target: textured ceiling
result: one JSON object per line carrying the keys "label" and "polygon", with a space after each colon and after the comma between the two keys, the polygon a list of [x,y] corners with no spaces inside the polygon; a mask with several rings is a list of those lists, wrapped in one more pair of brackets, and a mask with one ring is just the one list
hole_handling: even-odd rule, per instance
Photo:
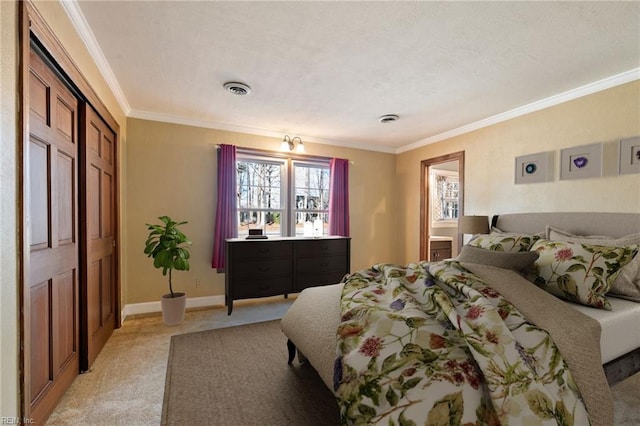
{"label": "textured ceiling", "polygon": [[[570,92],[584,94],[588,85],[598,89],[640,78],[640,2],[243,2],[75,1],[62,3],[96,58],[103,68],[128,115],[273,136],[298,135],[305,140],[394,152],[425,143],[495,116],[506,117],[524,107]],[[232,96],[221,87],[228,81],[243,81],[254,89],[248,97]],[[401,116],[395,123],[380,124],[377,117],[391,113]]]}

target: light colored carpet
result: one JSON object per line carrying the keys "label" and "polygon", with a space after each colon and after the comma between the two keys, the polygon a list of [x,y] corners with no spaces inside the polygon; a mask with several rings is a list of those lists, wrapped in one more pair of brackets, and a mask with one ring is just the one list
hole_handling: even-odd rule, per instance
{"label": "light colored carpet", "polygon": [[[277,298],[234,302],[234,310],[230,317],[226,315],[226,308],[221,307],[206,310],[187,312],[185,322],[177,326],[168,327],[162,323],[161,317],[157,316],[127,320],[120,329],[116,330],[92,366],[92,371],[77,377],[48,421],[46,425],[90,425],[94,426],[139,425],[160,425],[170,340],[172,335],[272,320],[282,317],[294,299],[285,300]],[[616,426],[640,426],[640,373],[613,387]]]}
{"label": "light colored carpet", "polygon": [[316,372],[309,365],[287,364],[286,338],[280,328],[280,320],[173,336],[170,349],[162,419],[162,425],[205,425],[248,426],[281,425],[312,426],[339,425],[339,410],[334,396],[326,387]]}
{"label": "light colored carpet", "polygon": [[171,336],[186,333],[272,320],[281,318],[295,299],[291,297],[286,300],[281,297],[241,301],[235,301],[233,313],[228,317],[226,308],[222,307],[187,312],[184,323],[174,326],[166,326],[159,315],[127,319],[120,328],[115,331],[95,361],[90,371],[77,377],[48,420],[46,425],[136,426],[151,425],[156,426],[160,424],[166,371]]}

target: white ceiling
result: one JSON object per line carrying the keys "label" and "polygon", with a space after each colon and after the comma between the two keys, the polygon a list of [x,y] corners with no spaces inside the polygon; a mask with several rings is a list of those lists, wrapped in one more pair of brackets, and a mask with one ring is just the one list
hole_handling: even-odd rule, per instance
{"label": "white ceiling", "polygon": [[[273,136],[297,135],[306,141],[335,144],[389,152],[400,152],[540,108],[640,78],[640,2],[302,2],[88,1],[63,1],[64,6],[129,116]],[[228,81],[244,82],[254,89],[247,97],[232,96],[221,87]],[[390,113],[400,115],[398,122],[381,124],[377,117]]]}

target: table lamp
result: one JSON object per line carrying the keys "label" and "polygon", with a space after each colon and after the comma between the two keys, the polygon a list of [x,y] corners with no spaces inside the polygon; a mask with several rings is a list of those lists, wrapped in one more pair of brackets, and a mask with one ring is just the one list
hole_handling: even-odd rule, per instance
{"label": "table lamp", "polygon": [[458,227],[459,233],[463,234],[470,234],[474,235],[481,234],[485,234],[489,233],[489,227],[488,216],[472,215],[468,216],[464,216],[460,217],[458,223]]}

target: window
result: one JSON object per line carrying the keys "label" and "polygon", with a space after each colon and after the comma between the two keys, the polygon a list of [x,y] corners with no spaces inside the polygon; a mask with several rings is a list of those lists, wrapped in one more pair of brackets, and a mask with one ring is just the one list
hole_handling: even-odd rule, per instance
{"label": "window", "polygon": [[305,223],[308,228],[319,219],[322,224],[322,233],[326,235],[328,220],[329,188],[329,160],[295,160],[264,155],[239,154],[236,163],[238,207],[238,237],[247,236],[249,229],[261,228],[266,235],[279,236],[302,236],[305,232]]}
{"label": "window", "polygon": [[285,208],[283,183],[286,179],[284,161],[268,161],[260,159],[238,159],[236,163],[238,207],[238,236],[247,235],[250,228],[258,228],[263,229],[266,235],[282,235],[283,218],[285,220]]}
{"label": "window", "polygon": [[432,224],[433,227],[456,227],[459,214],[459,187],[458,172],[445,170],[431,169],[431,184],[433,189],[432,194],[431,212]]}
{"label": "window", "polygon": [[295,197],[293,209],[295,218],[295,229],[292,235],[299,236],[305,235],[305,223],[307,227],[307,235],[309,232],[309,227],[314,227],[319,219],[322,224],[322,234],[326,234],[326,227],[328,223],[329,193],[329,167],[325,165],[296,162],[294,162],[294,191]]}

